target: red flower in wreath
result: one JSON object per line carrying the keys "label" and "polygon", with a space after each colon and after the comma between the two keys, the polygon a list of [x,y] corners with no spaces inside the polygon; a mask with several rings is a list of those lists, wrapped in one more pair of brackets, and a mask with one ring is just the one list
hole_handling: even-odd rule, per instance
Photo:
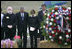
{"label": "red flower in wreath", "polygon": [[51,33],[48,34],[51,35]]}
{"label": "red flower in wreath", "polygon": [[51,26],[52,28],[54,27],[52,26]]}
{"label": "red flower in wreath", "polygon": [[63,10],[65,10],[67,9],[63,7]]}
{"label": "red flower in wreath", "polygon": [[56,19],[54,19],[55,24],[56,23]]}
{"label": "red flower in wreath", "polygon": [[55,37],[55,34],[51,35],[54,37]]}
{"label": "red flower in wreath", "polygon": [[66,32],[66,36],[67,35],[70,33]]}
{"label": "red flower in wreath", "polygon": [[53,31],[56,33],[56,30]]}
{"label": "red flower in wreath", "polygon": [[54,16],[55,17],[56,17],[55,13]]}
{"label": "red flower in wreath", "polygon": [[59,30],[56,31],[59,32]]}
{"label": "red flower in wreath", "polygon": [[57,6],[54,10],[58,10]]}
{"label": "red flower in wreath", "polygon": [[68,15],[71,16],[71,14]]}
{"label": "red flower in wreath", "polygon": [[51,19],[51,16],[49,16],[49,19]]}
{"label": "red flower in wreath", "polygon": [[69,19],[71,22],[71,17]]}
{"label": "red flower in wreath", "polygon": [[72,10],[67,10],[70,12]]}
{"label": "red flower in wreath", "polygon": [[53,13],[54,12],[51,12],[51,16]]}
{"label": "red flower in wreath", "polygon": [[65,40],[68,42],[71,40],[69,39]]}
{"label": "red flower in wreath", "polygon": [[58,29],[58,26],[56,26],[56,29]]}

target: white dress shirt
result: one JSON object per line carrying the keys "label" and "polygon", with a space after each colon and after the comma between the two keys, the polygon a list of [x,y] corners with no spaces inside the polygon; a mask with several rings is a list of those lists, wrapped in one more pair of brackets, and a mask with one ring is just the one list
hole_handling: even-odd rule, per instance
{"label": "white dress shirt", "polygon": [[43,15],[46,11],[45,9],[43,12]]}
{"label": "white dress shirt", "polygon": [[21,13],[22,20],[24,20],[24,13]]}

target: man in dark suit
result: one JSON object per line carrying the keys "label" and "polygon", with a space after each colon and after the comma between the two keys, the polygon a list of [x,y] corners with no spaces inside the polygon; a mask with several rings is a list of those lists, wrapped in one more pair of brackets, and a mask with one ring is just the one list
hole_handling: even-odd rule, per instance
{"label": "man in dark suit", "polygon": [[5,33],[5,37],[6,39],[9,38],[12,40],[16,33],[16,17],[14,13],[13,12],[13,8],[9,6],[7,9],[7,13],[4,15],[3,22]]}
{"label": "man in dark suit", "polygon": [[[42,9],[42,10],[38,12],[38,16],[40,23],[45,20],[43,20],[44,13],[47,13],[49,11],[47,10],[46,9],[46,5],[44,4],[41,5]],[[39,29],[40,35],[40,40],[44,40],[44,36],[42,35],[43,31],[42,33],[41,28]],[[41,27],[41,25],[39,26]]]}
{"label": "man in dark suit", "polygon": [[20,12],[16,13],[17,18],[17,22],[18,32],[18,36],[19,34],[22,39],[22,35],[23,33],[23,38],[24,46],[22,47],[26,48],[27,44],[27,29],[28,17],[29,16],[27,12],[25,12],[23,7],[21,7],[20,10]]}
{"label": "man in dark suit", "polygon": [[4,39],[4,32],[3,21],[4,14],[2,12],[2,8],[1,10],[1,40]]}

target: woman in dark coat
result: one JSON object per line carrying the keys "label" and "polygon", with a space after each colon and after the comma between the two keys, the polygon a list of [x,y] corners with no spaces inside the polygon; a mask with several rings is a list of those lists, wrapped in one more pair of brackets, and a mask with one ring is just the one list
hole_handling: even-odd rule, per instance
{"label": "woman in dark coat", "polygon": [[[34,48],[32,47],[37,48],[37,33],[39,25],[38,16],[35,15],[35,10],[31,10],[30,14],[32,15],[30,17],[29,15],[28,22],[29,30],[30,36],[30,40],[31,48]],[[34,46],[33,43],[34,45],[33,40],[33,38],[35,41],[34,40],[35,44]]]}

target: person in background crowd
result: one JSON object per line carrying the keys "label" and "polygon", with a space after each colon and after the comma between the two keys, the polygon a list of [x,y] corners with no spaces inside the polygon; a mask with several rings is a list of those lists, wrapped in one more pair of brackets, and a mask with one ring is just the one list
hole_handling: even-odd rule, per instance
{"label": "person in background crowd", "polygon": [[[22,33],[24,38],[23,39],[24,44],[23,47],[24,48],[28,47],[27,46],[27,31],[28,19],[29,14],[28,13],[24,11],[24,7],[21,7],[20,10],[20,12],[16,13],[17,18],[17,22],[18,34],[21,38],[22,40]],[[21,44],[20,48],[22,46]]]}
{"label": "person in background crowd", "polygon": [[[44,21],[43,18],[44,13],[47,13],[49,11],[46,9],[46,5],[44,4],[41,5],[42,10],[38,12],[38,16],[40,23],[43,21]],[[44,40],[44,36],[42,34],[41,27],[40,29],[39,28],[40,36],[40,40]],[[41,26],[40,24],[40,28]]]}
{"label": "person in background crowd", "polygon": [[[30,40],[31,48],[34,48],[32,47],[37,48],[37,31],[39,27],[38,15],[37,17],[35,14],[35,10],[34,9],[30,11],[31,16],[29,16],[28,21],[29,30],[30,36]],[[35,41],[33,43],[33,38]],[[35,42],[35,46],[34,44]]]}
{"label": "person in background crowd", "polygon": [[13,12],[13,8],[10,6],[8,6],[7,9],[7,13],[4,15],[3,22],[4,27],[5,31],[5,37],[6,39],[10,38],[12,40],[16,33],[16,19],[17,21],[15,14]]}
{"label": "person in background crowd", "polygon": [[2,12],[2,7],[1,9],[1,40],[4,39],[4,31],[3,20],[4,14]]}

